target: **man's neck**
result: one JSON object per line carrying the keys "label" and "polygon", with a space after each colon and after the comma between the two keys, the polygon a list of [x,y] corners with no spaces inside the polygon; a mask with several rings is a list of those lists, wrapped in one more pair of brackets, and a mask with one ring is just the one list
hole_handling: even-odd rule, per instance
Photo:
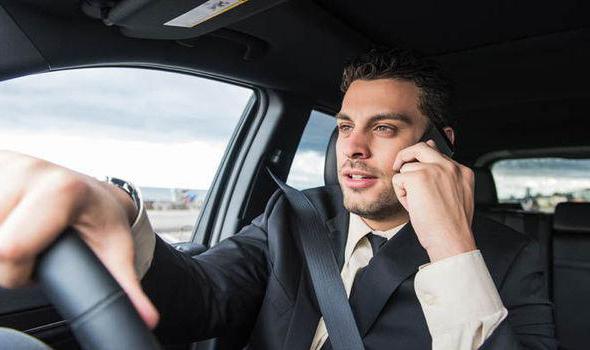
{"label": "man's neck", "polygon": [[371,229],[379,231],[386,231],[390,229],[394,228],[405,223],[409,221],[409,216],[406,210],[402,210],[389,217],[377,220],[375,219],[370,219],[362,217],[362,219]]}

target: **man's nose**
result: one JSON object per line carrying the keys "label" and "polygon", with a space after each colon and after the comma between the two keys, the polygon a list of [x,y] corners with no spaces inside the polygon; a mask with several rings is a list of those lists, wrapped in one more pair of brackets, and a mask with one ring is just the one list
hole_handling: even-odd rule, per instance
{"label": "man's nose", "polygon": [[348,136],[344,138],[343,143],[344,141],[343,148],[344,154],[347,158],[352,159],[364,159],[370,157],[370,150],[367,137],[363,132],[357,131],[352,131]]}

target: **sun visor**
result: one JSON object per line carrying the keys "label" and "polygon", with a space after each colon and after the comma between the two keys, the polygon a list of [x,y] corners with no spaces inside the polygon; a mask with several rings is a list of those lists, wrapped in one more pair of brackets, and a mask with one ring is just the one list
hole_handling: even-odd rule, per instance
{"label": "sun visor", "polygon": [[130,37],[152,39],[168,39],[177,40],[193,38],[229,25],[281,3],[286,0],[178,0],[174,1],[168,0],[123,0],[118,2],[97,0],[91,1],[86,0],[84,12],[91,16],[101,18],[105,24],[118,26],[123,34]]}

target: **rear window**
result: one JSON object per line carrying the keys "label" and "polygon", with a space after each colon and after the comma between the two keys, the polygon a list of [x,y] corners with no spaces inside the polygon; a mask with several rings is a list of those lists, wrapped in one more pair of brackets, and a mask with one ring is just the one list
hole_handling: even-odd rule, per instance
{"label": "rear window", "polygon": [[491,169],[497,189],[499,203],[520,203],[525,211],[553,212],[557,204],[563,202],[590,202],[590,159],[542,158],[528,158],[526,159],[519,159],[501,160],[494,163]]}

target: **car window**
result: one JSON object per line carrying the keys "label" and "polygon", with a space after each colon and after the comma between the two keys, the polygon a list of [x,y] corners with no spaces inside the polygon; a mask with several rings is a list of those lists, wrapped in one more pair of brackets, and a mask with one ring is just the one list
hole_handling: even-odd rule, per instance
{"label": "car window", "polygon": [[303,189],[316,187],[324,185],[324,171],[325,155],[330,136],[336,125],[335,118],[328,114],[313,110],[299,143],[287,180],[287,184],[298,189]]}
{"label": "car window", "polygon": [[525,159],[519,159],[501,160],[494,163],[491,169],[497,189],[499,203],[521,203],[523,208],[528,211],[553,212],[557,204],[561,202],[590,202],[590,159],[540,158],[529,158]]}
{"label": "car window", "polygon": [[23,77],[0,83],[0,102],[3,116],[0,120],[0,149],[8,149],[39,157],[95,177],[112,176],[128,180],[141,190],[148,214],[156,232],[169,242],[189,241],[205,197],[232,133],[254,94],[251,89],[181,73],[139,68],[86,68],[61,71]]}

